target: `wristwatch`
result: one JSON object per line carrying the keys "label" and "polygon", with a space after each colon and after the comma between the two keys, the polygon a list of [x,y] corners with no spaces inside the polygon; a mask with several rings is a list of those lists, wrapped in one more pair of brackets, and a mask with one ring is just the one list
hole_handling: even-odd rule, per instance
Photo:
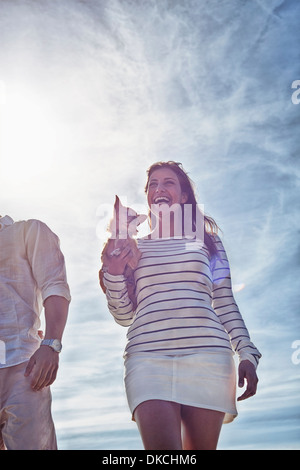
{"label": "wristwatch", "polygon": [[46,345],[50,347],[55,351],[59,353],[60,353],[62,349],[62,345],[60,341],[57,339],[44,339],[43,341],[42,339],[41,345]]}

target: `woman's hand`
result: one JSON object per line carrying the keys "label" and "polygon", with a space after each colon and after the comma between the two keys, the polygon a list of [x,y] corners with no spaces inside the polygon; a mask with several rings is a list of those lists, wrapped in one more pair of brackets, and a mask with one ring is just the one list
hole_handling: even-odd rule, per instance
{"label": "woman's hand", "polygon": [[118,256],[114,255],[110,257],[108,252],[108,256],[109,260],[107,266],[107,270],[109,274],[116,275],[121,275],[124,273],[127,263],[129,262],[133,255],[129,242],[125,239],[124,242],[122,246],[120,247],[121,251],[119,255]]}
{"label": "woman's hand", "polygon": [[255,367],[252,362],[248,360],[244,360],[240,362],[238,370],[238,376],[239,374],[238,384],[241,389],[245,384],[245,379],[247,383],[247,387],[243,394],[239,398],[238,396],[238,401],[244,400],[256,394],[258,379],[256,372]]}

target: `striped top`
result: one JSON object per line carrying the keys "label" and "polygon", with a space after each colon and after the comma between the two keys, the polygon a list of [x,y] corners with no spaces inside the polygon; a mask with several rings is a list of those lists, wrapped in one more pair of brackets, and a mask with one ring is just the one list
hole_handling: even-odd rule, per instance
{"label": "striped top", "polygon": [[223,351],[231,353],[235,351],[241,360],[248,359],[256,366],[261,355],[251,341],[246,327],[232,293],[229,263],[222,243],[219,237],[214,235],[219,255],[211,259],[207,248],[200,240],[183,238],[179,239],[138,239],[138,246],[142,255],[134,274],[136,283],[137,306],[134,312],[128,294],[124,276],[105,273],[104,280],[109,310],[118,324],[129,327],[127,335],[128,340],[124,355],[139,352],[157,352],[167,355],[192,354],[203,350],[213,352]]}

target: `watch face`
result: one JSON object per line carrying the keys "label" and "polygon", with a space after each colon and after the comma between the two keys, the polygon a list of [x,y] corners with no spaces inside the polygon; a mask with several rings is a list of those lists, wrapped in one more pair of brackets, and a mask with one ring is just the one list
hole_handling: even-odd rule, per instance
{"label": "watch face", "polygon": [[59,340],[55,339],[55,341],[54,339],[51,345],[54,350],[58,352],[60,352],[62,348],[62,346]]}
{"label": "watch face", "polygon": [[59,353],[62,349],[62,345],[60,341],[57,339],[44,339],[46,340],[42,340],[41,345],[46,345],[50,347],[55,351]]}

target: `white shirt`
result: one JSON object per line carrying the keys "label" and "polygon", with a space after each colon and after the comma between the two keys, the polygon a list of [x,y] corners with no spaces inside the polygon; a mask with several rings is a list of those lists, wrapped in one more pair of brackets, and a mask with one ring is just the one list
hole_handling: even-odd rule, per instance
{"label": "white shirt", "polygon": [[43,304],[47,297],[54,295],[61,296],[71,301],[70,292],[67,282],[64,257],[60,249],[58,237],[41,221],[33,220],[14,222],[9,216],[0,217],[0,368],[8,367],[27,361],[40,345],[40,339],[38,335],[38,330],[40,326],[40,316]]}

